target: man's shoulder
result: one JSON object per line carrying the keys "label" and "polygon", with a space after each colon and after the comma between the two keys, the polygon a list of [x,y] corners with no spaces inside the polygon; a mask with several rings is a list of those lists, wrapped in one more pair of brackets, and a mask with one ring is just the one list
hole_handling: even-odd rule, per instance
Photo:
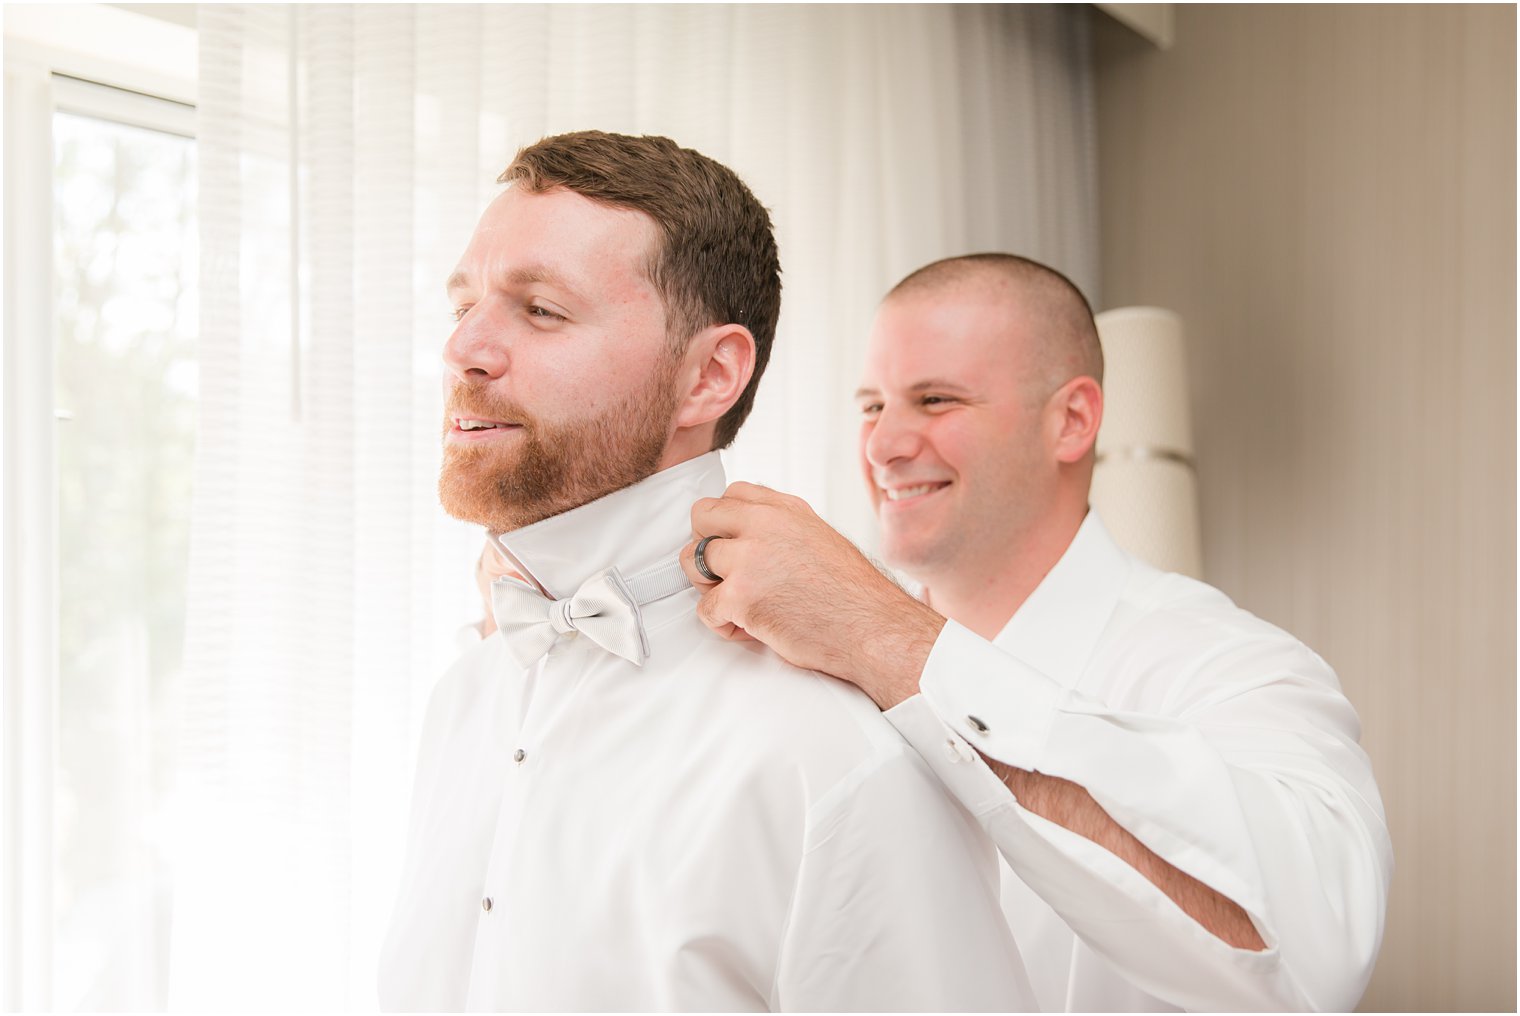
{"label": "man's shoulder", "polygon": [[1238,680],[1254,672],[1265,682],[1294,676],[1339,689],[1338,680],[1328,663],[1295,635],[1237,605],[1225,592],[1207,583],[1178,573],[1163,572],[1137,560],[1122,591],[1102,642],[1102,655],[1112,660],[1125,658],[1136,671],[1151,671],[1153,677],[1182,685],[1226,673]]}
{"label": "man's shoulder", "polygon": [[1106,642],[1118,637],[1154,637],[1174,644],[1180,649],[1236,639],[1257,640],[1308,649],[1291,634],[1237,604],[1223,590],[1198,579],[1160,569],[1120,546],[1095,513],[1087,518],[1057,568],[1064,576],[1047,610],[1081,611],[1096,602],[1107,615],[1103,631]]}
{"label": "man's shoulder", "polygon": [[860,823],[873,828],[910,812],[919,828],[953,826],[968,820],[916,750],[906,742],[869,697],[853,685],[821,673],[792,666],[759,642],[728,642],[714,635],[704,641],[697,662],[711,679],[707,704],[726,726],[725,764],[750,773],[749,786],[792,787],[806,800],[810,845],[823,841],[843,824]]}
{"label": "man's shoulder", "polygon": [[453,727],[459,718],[479,712],[485,699],[495,695],[499,685],[499,675],[513,666],[501,637],[494,633],[466,647],[434,682],[428,697],[428,725],[442,723]]}
{"label": "man's shoulder", "polygon": [[1312,653],[1300,640],[1282,628],[1238,605],[1221,589],[1200,580],[1176,573],[1160,571],[1136,559],[1134,567],[1121,593],[1116,611],[1116,622],[1130,627],[1136,632],[1175,633],[1190,636],[1184,643],[1204,643],[1234,639],[1257,640],[1295,646]]}
{"label": "man's shoulder", "polygon": [[795,667],[759,642],[726,640],[709,631],[692,614],[684,632],[685,651],[678,680],[688,689],[698,688],[705,706],[730,723],[737,736],[779,745],[802,756],[821,755],[841,762],[897,753],[906,746],[870,698],[853,685],[818,672]]}

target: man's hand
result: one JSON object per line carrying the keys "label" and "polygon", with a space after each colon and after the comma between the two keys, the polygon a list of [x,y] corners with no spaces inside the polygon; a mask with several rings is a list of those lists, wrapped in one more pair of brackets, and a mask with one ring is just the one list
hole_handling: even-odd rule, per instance
{"label": "man's hand", "polygon": [[758,639],[795,666],[820,671],[857,684],[884,710],[917,693],[918,678],[945,619],[910,596],[800,499],[756,484],[732,483],[721,498],[703,498],[691,509],[694,537],[715,536],[704,549],[704,561],[722,580],[714,584],[699,573],[694,562],[695,539],[682,550],[681,565],[703,596],[697,612],[704,623],[727,639]]}
{"label": "man's hand", "polygon": [[[734,483],[722,498],[697,501],[691,513],[695,536],[716,536],[704,549],[704,561],[722,580],[715,583],[701,576],[694,563],[695,540],[683,549],[680,562],[702,596],[697,615],[726,639],[756,638],[793,664],[854,682],[885,710],[917,693],[920,675],[945,619],[907,594],[800,499],[749,483]],[[1015,768],[987,757],[987,761],[1024,807],[1093,841],[1134,867],[1209,931],[1234,947],[1261,951],[1266,946],[1243,908],[1159,858],[1113,819],[1082,786],[1060,778]]]}

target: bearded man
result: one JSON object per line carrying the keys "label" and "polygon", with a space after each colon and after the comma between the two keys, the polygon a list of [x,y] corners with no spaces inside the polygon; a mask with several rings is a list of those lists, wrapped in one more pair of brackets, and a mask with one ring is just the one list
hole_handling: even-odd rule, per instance
{"label": "bearded man", "polygon": [[522,151],[499,180],[509,186],[486,210],[448,286],[459,323],[443,350],[448,370],[441,499],[451,514],[483,526],[513,572],[490,586],[496,629],[439,681],[424,724],[403,882],[383,956],[380,1000],[387,1009],[640,1010],[1027,1009],[1033,996],[997,900],[994,848],[863,693],[706,630],[679,561],[693,501],[726,486],[716,449],[730,443],[751,406],[779,316],[779,265],[768,214],[731,170],[666,139],[585,132],[546,139]]}

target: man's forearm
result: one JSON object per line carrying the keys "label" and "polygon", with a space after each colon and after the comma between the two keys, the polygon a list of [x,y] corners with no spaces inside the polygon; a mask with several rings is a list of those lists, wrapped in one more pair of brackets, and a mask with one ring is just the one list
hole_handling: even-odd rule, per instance
{"label": "man's forearm", "polygon": [[1083,787],[1068,780],[1012,767],[989,758],[985,759],[996,775],[1007,785],[1024,808],[1102,846],[1135,869],[1213,935],[1235,948],[1260,951],[1267,947],[1243,908],[1162,859],[1116,822]]}
{"label": "man's forearm", "polygon": [[[1208,931],[1235,948],[1264,950],[1265,944],[1243,908],[1162,859],[1121,826],[1080,785],[1064,779],[1016,768],[988,758],[989,765],[1025,808],[1104,847],[1144,876]],[[861,626],[863,635],[851,657],[842,664],[840,676],[862,687],[884,711],[917,693],[919,678],[945,620],[929,607],[915,602],[912,610],[900,604],[901,614]]]}
{"label": "man's forearm", "polygon": [[[988,758],[989,765],[1025,808],[1104,847],[1140,873],[1207,930],[1234,948],[1264,950],[1265,944],[1243,908],[1162,859],[1121,826],[1080,785],[1064,779],[1016,768]],[[945,620],[928,607],[915,603],[915,609],[862,628],[876,636],[862,639],[840,675],[862,687],[884,711],[917,693],[919,677]]]}

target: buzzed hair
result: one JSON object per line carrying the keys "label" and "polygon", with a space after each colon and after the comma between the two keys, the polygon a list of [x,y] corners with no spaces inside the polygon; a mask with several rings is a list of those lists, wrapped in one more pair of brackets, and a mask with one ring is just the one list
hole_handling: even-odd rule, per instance
{"label": "buzzed hair", "polygon": [[898,282],[883,300],[883,304],[905,296],[926,296],[949,290],[975,287],[984,280],[1004,283],[1013,289],[1017,300],[1029,310],[1029,320],[1039,325],[1032,337],[1039,345],[1035,352],[1044,367],[1046,395],[1077,376],[1090,376],[1101,385],[1103,377],[1103,355],[1090,305],[1080,289],[1059,271],[1031,259],[1009,253],[977,253],[938,260],[919,268]]}

